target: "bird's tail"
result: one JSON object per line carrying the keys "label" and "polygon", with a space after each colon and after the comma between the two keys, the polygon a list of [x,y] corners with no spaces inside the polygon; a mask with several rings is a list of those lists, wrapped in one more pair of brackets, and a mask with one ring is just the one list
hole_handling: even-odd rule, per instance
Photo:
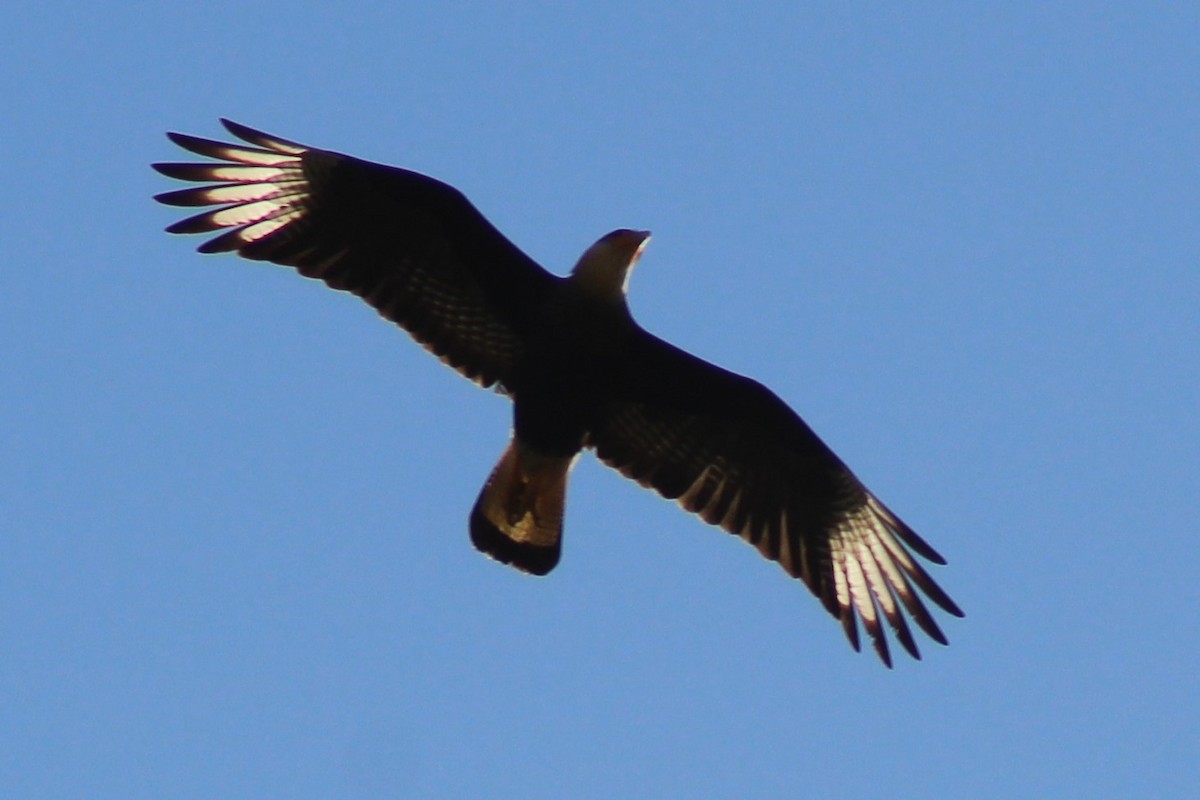
{"label": "bird's tail", "polygon": [[476,548],[493,558],[528,573],[544,576],[555,567],[560,557],[567,479],[575,457],[548,456],[534,452],[513,438],[485,484],[471,513],[470,528],[472,541]]}

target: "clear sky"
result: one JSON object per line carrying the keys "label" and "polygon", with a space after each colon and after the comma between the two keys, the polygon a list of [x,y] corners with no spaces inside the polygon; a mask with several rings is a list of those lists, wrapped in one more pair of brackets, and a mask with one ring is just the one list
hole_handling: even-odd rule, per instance
{"label": "clear sky", "polygon": [[[1192,798],[1200,795],[1197,483],[1200,472],[1200,8],[1193,3],[802,4],[607,3],[397,3],[9,4],[0,13],[0,242],[0,796],[18,798],[749,797]],[[618,226],[656,233],[631,282],[631,307],[643,326],[707,359],[762,380],[795,407],[880,496],[950,559],[935,575],[968,616],[940,619],[952,643],[886,671],[870,652],[856,655],[810,593],[746,546],[584,457],[572,476],[563,564],[548,578],[532,579],[478,555],[467,540],[466,513],[509,435],[508,401],[473,387],[354,299],[277,268],[193,252],[198,241],[161,232],[179,214],[150,200],[174,185],[147,165],[180,158],[165,130],[220,136],[219,115],[307,143],[428,172],[459,187],[526,252],[561,274],[594,238]]]}

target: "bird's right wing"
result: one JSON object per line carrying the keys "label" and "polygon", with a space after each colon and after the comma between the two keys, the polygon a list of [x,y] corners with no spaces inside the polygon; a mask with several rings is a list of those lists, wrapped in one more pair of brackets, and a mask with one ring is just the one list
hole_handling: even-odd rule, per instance
{"label": "bird's right wing", "polygon": [[891,660],[881,621],[886,620],[901,644],[915,657],[920,656],[905,619],[905,612],[933,639],[945,645],[946,639],[921,600],[918,589],[949,613],[961,616],[961,611],[914,558],[915,553],[939,565],[945,560],[873,495],[787,404],[759,383],[712,365],[640,330],[626,351],[590,442],[603,462],[713,524],[740,536],[805,584],[841,622],[855,650],[859,645],[856,620],[866,628],[881,659],[890,666]]}
{"label": "bird's right wing", "polygon": [[177,145],[217,162],[155,164],[155,169],[170,177],[209,185],[159,194],[158,201],[175,206],[220,206],[169,226],[173,233],[200,233],[229,229],[199,246],[202,253],[234,251],[245,257],[294,267],[303,275],[356,294],[454,368],[481,385],[512,389],[513,366],[519,359],[529,322],[523,314],[560,280],[540,267],[493,227],[457,189],[420,174],[290,142],[223,120],[229,131],[249,145],[223,143],[181,134],[168,134]]}

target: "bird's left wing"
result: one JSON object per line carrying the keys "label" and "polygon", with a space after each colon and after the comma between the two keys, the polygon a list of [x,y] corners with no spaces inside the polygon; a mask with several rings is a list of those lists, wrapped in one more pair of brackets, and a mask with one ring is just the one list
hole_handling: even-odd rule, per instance
{"label": "bird's left wing", "polygon": [[155,164],[155,169],[169,177],[208,184],[158,195],[158,201],[175,206],[219,206],[168,227],[174,233],[202,233],[229,229],[200,245],[205,253],[235,251],[244,257],[295,267],[301,274],[356,294],[446,362],[481,385],[512,390],[513,366],[519,359],[529,321],[522,311],[535,306],[559,279],[541,268],[493,227],[457,189],[420,174],[294,143],[224,120],[229,131],[249,144],[229,144],[176,133],[168,134],[177,145],[216,162]]}
{"label": "bird's left wing", "polygon": [[886,620],[905,649],[916,658],[921,657],[905,620],[905,610],[934,641],[947,642],[916,589],[950,613],[961,617],[961,611],[915,559],[913,552],[941,565],[944,559],[864,487],[862,483],[787,405],[761,384],[707,363],[639,329],[589,441],[602,461],[712,523],[740,536],[807,586],[840,622],[856,651],[859,647],[857,617],[868,632],[882,661],[892,664],[881,620]]}

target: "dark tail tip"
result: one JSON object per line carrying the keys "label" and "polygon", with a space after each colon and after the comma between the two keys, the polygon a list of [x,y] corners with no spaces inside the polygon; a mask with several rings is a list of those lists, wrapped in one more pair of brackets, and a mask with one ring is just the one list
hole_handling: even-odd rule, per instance
{"label": "dark tail tip", "polygon": [[558,564],[561,553],[561,539],[552,545],[539,545],[516,541],[503,533],[487,519],[477,504],[472,511],[470,519],[470,532],[472,542],[477,549],[499,562],[510,565],[524,572],[539,576],[548,574]]}

